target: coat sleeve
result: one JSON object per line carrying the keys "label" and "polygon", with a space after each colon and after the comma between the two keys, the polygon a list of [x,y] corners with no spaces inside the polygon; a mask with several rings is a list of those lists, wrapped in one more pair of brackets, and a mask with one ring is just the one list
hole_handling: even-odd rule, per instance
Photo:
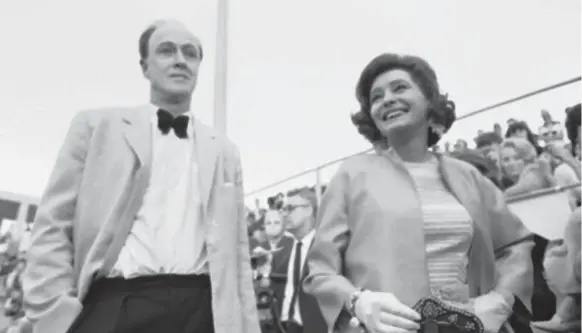
{"label": "coat sleeve", "polygon": [[581,261],[581,221],[580,208],[576,208],[571,215],[565,230],[564,239],[558,244],[555,242],[550,242],[545,253],[543,265],[548,284],[556,290],[563,294],[570,295],[575,295],[580,293],[581,271],[580,265]]}
{"label": "coat sleeve", "polygon": [[235,148],[235,165],[236,171],[235,178],[238,200],[237,210],[238,238],[238,287],[240,298],[243,322],[242,333],[260,333],[259,320],[257,309],[257,301],[255,296],[252,275],[249,245],[249,239],[247,231],[247,225],[245,217],[244,192],[242,166],[238,149]]}
{"label": "coat sleeve", "polygon": [[345,309],[351,295],[357,288],[342,274],[344,269],[344,254],[349,242],[348,211],[348,174],[341,168],[330,182],[325,192],[320,205],[317,219],[315,236],[307,258],[307,264],[310,272],[303,282],[304,290],[315,297],[318,302],[327,325],[330,330],[337,326],[338,319],[345,319]]}
{"label": "coat sleeve", "polygon": [[60,150],[46,189],[38,207],[31,235],[31,243],[27,255],[27,266],[22,276],[24,297],[24,306],[27,318],[36,324],[36,329],[48,329],[55,332],[64,332],[81,310],[81,305],[76,296],[73,266],[73,227],[78,193],[84,170],[91,134],[87,112],[81,112],[75,116]]}
{"label": "coat sleeve", "polygon": [[503,194],[494,184],[484,177],[478,177],[478,185],[482,193],[483,202],[489,216],[491,236],[496,259],[496,291],[505,296],[516,297],[531,311],[531,299],[533,291],[533,266],[531,258],[531,252],[534,245],[532,233],[528,230],[517,216],[510,211]]}

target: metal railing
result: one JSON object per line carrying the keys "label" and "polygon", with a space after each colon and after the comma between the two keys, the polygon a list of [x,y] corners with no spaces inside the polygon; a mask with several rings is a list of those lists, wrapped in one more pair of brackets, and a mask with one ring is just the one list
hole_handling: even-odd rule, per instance
{"label": "metal railing", "polygon": [[[269,189],[287,182],[312,173],[315,173],[315,187],[318,200],[321,198],[321,191],[322,185],[321,173],[323,169],[343,161],[351,157],[372,152],[375,149],[371,148],[360,152],[355,153],[333,160],[327,162],[313,168],[308,169],[268,184],[250,191],[245,194],[245,197],[249,197],[265,191]],[[462,121],[482,113],[487,112],[500,107],[520,101],[539,94],[553,90],[581,81],[581,75],[564,81],[529,92],[485,107],[479,109],[457,117],[456,121]]]}

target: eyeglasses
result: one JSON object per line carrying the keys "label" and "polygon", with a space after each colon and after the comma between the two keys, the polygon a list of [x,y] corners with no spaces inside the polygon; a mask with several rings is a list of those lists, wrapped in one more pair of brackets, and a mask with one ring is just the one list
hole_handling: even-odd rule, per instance
{"label": "eyeglasses", "polygon": [[301,204],[297,205],[286,205],[282,207],[281,208],[282,211],[286,213],[292,213],[296,209],[302,207],[308,207],[311,205],[307,204]]}

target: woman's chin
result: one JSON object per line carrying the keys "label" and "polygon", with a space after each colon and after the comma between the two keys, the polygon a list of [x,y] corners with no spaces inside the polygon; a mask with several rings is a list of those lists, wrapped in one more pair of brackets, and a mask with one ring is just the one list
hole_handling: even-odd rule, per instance
{"label": "woman's chin", "polygon": [[380,122],[382,123],[377,124],[377,126],[381,133],[385,136],[390,136],[396,134],[401,134],[403,130],[404,131],[405,131],[410,127],[408,123],[409,122],[404,121],[400,119],[393,119],[395,120],[391,120]]}

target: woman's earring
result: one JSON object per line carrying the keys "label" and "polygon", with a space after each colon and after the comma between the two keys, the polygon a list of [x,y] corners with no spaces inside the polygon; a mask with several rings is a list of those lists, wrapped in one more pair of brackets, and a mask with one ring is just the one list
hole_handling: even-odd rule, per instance
{"label": "woman's earring", "polygon": [[432,132],[440,137],[442,137],[443,136],[445,132],[445,128],[443,125],[437,124],[431,121],[429,125],[429,127]]}

